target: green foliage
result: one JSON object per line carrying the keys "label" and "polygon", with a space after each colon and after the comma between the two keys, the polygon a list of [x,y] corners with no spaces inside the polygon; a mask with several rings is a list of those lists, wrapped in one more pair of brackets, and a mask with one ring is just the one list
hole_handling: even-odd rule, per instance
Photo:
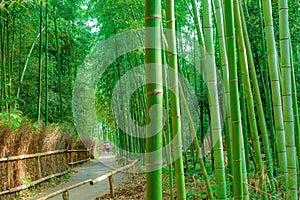
{"label": "green foliage", "polygon": [[3,125],[9,125],[14,130],[18,129],[19,126],[24,123],[28,122],[30,120],[27,117],[23,116],[22,112],[20,111],[14,111],[10,112],[4,112],[0,113],[0,124]]}

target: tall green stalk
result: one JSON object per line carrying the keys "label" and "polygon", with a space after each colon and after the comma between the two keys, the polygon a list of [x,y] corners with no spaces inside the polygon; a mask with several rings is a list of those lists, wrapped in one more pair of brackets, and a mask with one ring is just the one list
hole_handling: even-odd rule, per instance
{"label": "tall green stalk", "polygon": [[292,84],[291,56],[290,51],[290,34],[289,29],[288,6],[288,0],[278,0],[279,8],[279,22],[280,44],[281,67],[282,79],[282,94],[283,112],[285,132],[286,146],[286,151],[288,174],[288,199],[298,199],[297,173],[296,160],[295,132],[294,127],[294,113],[293,109]]}
{"label": "tall green stalk", "polygon": [[[294,111],[295,125],[295,139],[296,147],[298,158],[298,171],[299,173],[300,163],[300,128],[299,110],[297,99],[297,90],[295,76],[295,72],[293,62],[292,63],[292,81],[293,99],[293,107]],[[300,178],[298,175],[298,183]]]}
{"label": "tall green stalk", "polygon": [[[247,57],[245,44],[242,25],[240,10],[240,5],[239,7],[240,2],[241,1],[238,0],[234,1],[234,9],[235,21],[238,45],[240,62],[242,74],[242,78],[245,90],[245,96],[246,94],[248,121],[249,121],[250,131],[252,138],[255,155],[256,165],[257,169],[259,172],[261,177],[264,177],[264,169],[261,152],[261,148],[258,132],[256,116],[255,112],[253,94],[252,92],[250,78],[248,66],[248,59]],[[266,193],[266,187],[264,179],[261,179],[262,183],[261,184],[263,189]],[[264,199],[268,199],[266,195],[264,195]],[[243,187],[247,187],[246,185]]]}
{"label": "tall green stalk", "polygon": [[194,22],[195,26],[198,39],[199,45],[204,48],[204,38],[202,30],[202,25],[200,21],[200,17],[199,12],[197,6],[197,1],[195,0],[191,0],[192,8],[193,8],[193,12]]}
{"label": "tall green stalk", "polygon": [[193,142],[195,146],[199,160],[200,168],[202,172],[204,179],[206,187],[207,193],[209,199],[212,200],[214,199],[214,197],[212,189],[210,182],[210,179],[207,173],[207,171],[205,167],[205,163],[204,163],[202,151],[196,134],[197,134],[194,123],[193,122],[192,116],[191,116],[187,102],[181,86],[179,86],[180,97],[184,108],[185,114],[186,112],[187,119],[191,133],[192,138],[194,138],[194,140]]}
{"label": "tall green stalk", "polygon": [[54,24],[55,32],[56,50],[56,56],[57,66],[58,74],[58,78],[59,102],[59,118],[61,123],[63,120],[63,110],[62,93],[62,78],[61,61],[59,51],[59,40],[58,36],[57,19],[57,11],[54,5]]}
{"label": "tall green stalk", "polygon": [[[162,134],[161,130],[162,126],[162,107],[163,103],[162,72],[161,63],[162,65],[161,52],[161,33],[160,29],[161,19],[161,0],[145,0],[145,27],[148,28],[145,32],[145,44],[147,48],[145,50],[146,78],[146,83],[148,83],[146,87],[147,104],[146,109],[147,114],[146,143],[146,161],[147,171],[146,178],[147,182],[146,187],[146,200],[162,200],[162,154],[161,150],[162,146]],[[153,109],[154,104],[157,108]]]}
{"label": "tall green stalk", "polygon": [[[275,132],[273,115],[272,104],[271,96],[270,91],[270,85],[268,68],[267,61],[266,48],[264,32],[264,24],[263,15],[262,11],[261,0],[257,0],[258,2],[259,11],[260,19],[260,30],[261,36],[262,56],[263,61],[262,66],[263,64],[262,69],[263,77],[262,79],[265,87],[264,88],[266,98],[267,110],[267,115],[269,123],[268,124],[269,129],[272,140],[272,145],[271,143],[272,149],[272,155],[274,162],[277,158],[276,153],[276,137]],[[246,26],[245,17],[245,16],[243,16],[243,24],[244,30]],[[247,42],[250,50],[250,43],[249,36],[246,40],[248,39],[249,42]],[[251,56],[252,61],[254,66],[253,56]],[[241,11],[243,12],[242,8]],[[250,52],[249,50],[246,51]],[[260,101],[261,103],[261,98]],[[264,110],[263,108],[262,111]],[[271,181],[271,176],[270,179]]]}
{"label": "tall green stalk", "polygon": [[39,47],[39,60],[38,77],[38,94],[37,111],[37,117],[38,121],[40,121],[41,113],[41,100],[42,82],[42,41],[43,19],[43,1],[41,1],[40,4],[40,25],[39,30],[40,30]]}
{"label": "tall green stalk", "polygon": [[273,107],[274,119],[276,135],[277,146],[278,158],[282,182],[284,190],[287,186],[287,161],[286,154],[285,133],[283,119],[282,107],[281,92],[279,76],[277,54],[275,41],[273,20],[272,13],[272,9],[271,0],[263,0],[262,2],[264,19],[265,31],[265,35],[267,47],[268,64],[271,83],[271,88]]}
{"label": "tall green stalk", "polygon": [[[168,164],[169,172],[168,170],[170,189],[170,199],[173,200],[174,198],[173,179],[173,174],[172,155],[172,149],[170,144],[171,138],[169,118],[169,95],[167,90],[164,90],[164,96],[163,94],[164,102],[164,106],[166,110],[166,118],[167,122],[165,126],[165,129],[163,137],[164,139],[164,144],[167,145],[166,152]],[[168,69],[165,63],[166,63],[165,57],[165,53],[166,52],[162,51],[162,60],[164,68],[163,71],[164,82],[165,88],[170,88],[166,85],[168,85],[168,80],[166,71],[168,71],[165,69]]]}
{"label": "tall green stalk", "polygon": [[[240,81],[240,98],[241,106],[242,118],[243,136],[243,140],[245,155],[249,155],[250,154],[249,152],[250,148],[248,132],[247,115],[246,103],[245,94],[244,84],[243,81]],[[250,167],[250,156],[246,156],[245,159],[247,171],[249,171]],[[239,77],[242,77],[242,73],[240,69],[239,72]]]}
{"label": "tall green stalk", "polygon": [[48,2],[47,0],[45,1],[46,7],[46,11],[45,16],[46,14],[45,25],[45,125],[49,124],[48,123]]}
{"label": "tall green stalk", "polygon": [[182,147],[181,124],[181,117],[179,101],[178,80],[177,52],[175,23],[174,0],[166,0],[166,19],[167,31],[166,35],[168,47],[168,58],[170,69],[171,69],[169,78],[170,88],[172,88],[172,92],[170,94],[171,113],[172,127],[172,136],[177,139],[174,140],[173,151],[173,156],[176,160],[175,161],[175,175],[176,179],[177,199],[181,200],[186,198],[185,181],[183,161],[182,154]]}
{"label": "tall green stalk", "polygon": [[[294,116],[295,124],[294,122],[295,130],[295,139],[296,149],[298,157],[298,183],[299,185],[299,181],[300,177],[299,175],[300,167],[300,131],[300,127],[299,110],[297,99],[297,92],[295,76],[293,60],[291,57],[291,62],[292,70],[291,74],[292,82],[292,88],[293,104]],[[291,45],[290,48],[292,51]]]}
{"label": "tall green stalk", "polygon": [[220,116],[220,112],[218,92],[217,81],[217,72],[215,60],[214,40],[213,35],[212,9],[212,4],[211,0],[206,0],[208,1],[203,1],[203,12],[205,44],[206,45],[205,66],[206,70],[205,74],[206,82],[208,88],[209,94],[209,105],[211,129],[213,138],[215,144],[213,148],[214,156],[215,160],[214,162],[217,191],[217,199],[227,199],[226,192],[225,169],[224,162],[223,149],[222,134],[222,130]]}
{"label": "tall green stalk", "polygon": [[[275,192],[274,173],[273,165],[272,150],[270,146],[270,142],[269,138],[267,125],[266,122],[262,100],[259,88],[258,80],[257,78],[255,66],[253,58],[253,54],[251,49],[245,17],[242,9],[240,9],[241,13],[242,22],[244,38],[245,40],[246,49],[246,53],[248,60],[249,67],[251,80],[252,82],[254,94],[255,103],[257,111],[259,121],[259,125],[262,137],[263,146],[265,154],[265,161],[270,184],[271,188],[272,194]],[[272,124],[270,127],[274,126]]]}
{"label": "tall green stalk", "polygon": [[233,0],[224,0],[225,8],[225,19],[226,25],[227,47],[227,51],[229,71],[230,91],[231,112],[232,128],[232,140],[233,162],[233,179],[234,195],[234,199],[242,199],[243,197],[242,167],[242,130],[241,117],[238,84],[237,65],[235,41],[236,41],[235,36],[234,19],[233,4]]}
{"label": "tall green stalk", "polygon": [[243,200],[248,200],[250,199],[249,195],[248,178],[246,163],[245,157],[246,157],[245,153],[244,144],[244,139],[242,134],[242,167],[243,183]]}
{"label": "tall green stalk", "polygon": [[220,0],[215,0],[215,7],[217,26],[218,39],[220,51],[220,55],[222,68],[222,76],[224,89],[225,101],[225,135],[226,149],[228,160],[228,170],[230,175],[232,175],[232,158],[231,137],[231,114],[230,101],[229,82],[228,61],[226,51],[226,45],[223,15],[224,15],[222,5]]}

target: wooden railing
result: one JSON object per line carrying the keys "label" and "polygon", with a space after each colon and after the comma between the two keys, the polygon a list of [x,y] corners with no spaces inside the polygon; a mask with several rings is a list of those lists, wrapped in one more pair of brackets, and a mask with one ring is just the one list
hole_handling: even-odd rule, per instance
{"label": "wooden railing", "polygon": [[130,168],[132,168],[132,176],[134,177],[135,175],[136,165],[138,161],[139,160],[136,160],[132,162],[132,163],[114,170],[109,172],[108,173],[97,178],[92,180],[93,179],[88,179],[84,181],[78,183],[65,188],[57,191],[39,199],[40,200],[45,200],[51,198],[60,194],[62,194],[63,200],[68,200],[69,198],[69,191],[80,186],[85,184],[90,183],[90,185],[93,185],[100,182],[105,181],[103,180],[109,179],[110,190],[111,196],[114,196],[114,192],[113,175],[114,175],[124,170],[126,170]]}
{"label": "wooden railing", "polygon": [[[11,156],[3,158],[0,158],[0,163],[6,163],[7,173],[7,184],[6,188],[8,188],[7,190],[1,191],[0,192],[0,196],[15,193],[26,189],[34,186],[48,180],[52,178],[61,176],[68,173],[69,169],[66,170],[62,172],[57,173],[44,177],[42,177],[42,165],[41,158],[47,156],[49,156],[66,153],[65,158],[68,165],[67,168],[69,168],[76,164],[82,163],[87,161],[91,159],[90,149],[84,149],[82,150],[58,150],[32,154],[25,155]],[[34,159],[32,158],[36,158],[38,176],[38,180],[31,181],[30,183],[25,184],[12,188],[10,188],[12,177],[13,179],[13,174],[12,165],[14,162],[18,162],[22,160],[30,159]],[[77,154],[81,152],[87,152],[87,154],[84,160],[76,160],[74,161],[72,154],[72,153],[76,153]]]}

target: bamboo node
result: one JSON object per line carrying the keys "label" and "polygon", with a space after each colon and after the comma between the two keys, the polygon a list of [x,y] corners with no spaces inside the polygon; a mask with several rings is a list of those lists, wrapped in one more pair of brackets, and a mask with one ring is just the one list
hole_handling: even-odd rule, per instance
{"label": "bamboo node", "polygon": [[240,120],[236,120],[234,121],[233,119],[232,124],[236,124],[241,123],[243,122]]}
{"label": "bamboo node", "polygon": [[233,36],[228,36],[225,38],[229,40],[230,39],[235,39],[236,38],[235,35]]}
{"label": "bamboo node", "polygon": [[233,160],[233,162],[242,162],[242,159],[237,159],[239,160]]}
{"label": "bamboo node", "polygon": [[154,95],[152,96],[156,95],[163,94],[163,90],[154,90],[156,91],[152,91],[146,92],[146,95]]}
{"label": "bamboo node", "polygon": [[291,38],[280,38],[280,40],[289,40]]}
{"label": "bamboo node", "polygon": [[148,167],[155,166],[160,166],[164,163],[162,162],[149,162],[145,165]]}
{"label": "bamboo node", "polygon": [[283,8],[279,8],[279,10],[289,10],[289,8],[287,7],[281,7]]}
{"label": "bamboo node", "polygon": [[176,18],[173,18],[166,21],[167,25],[169,23],[175,22]]}
{"label": "bamboo node", "polygon": [[161,19],[161,15],[150,15],[152,16],[147,16],[146,15],[145,20],[154,19]]}
{"label": "bamboo node", "polygon": [[178,116],[171,116],[172,119],[180,119],[181,117],[181,115],[176,115]]}

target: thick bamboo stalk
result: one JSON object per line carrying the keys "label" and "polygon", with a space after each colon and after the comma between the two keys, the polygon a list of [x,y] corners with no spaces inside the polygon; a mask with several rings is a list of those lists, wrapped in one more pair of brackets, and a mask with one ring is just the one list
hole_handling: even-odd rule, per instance
{"label": "thick bamboo stalk", "polygon": [[217,72],[215,60],[215,56],[214,41],[213,33],[212,10],[212,4],[211,0],[203,1],[203,5],[204,37],[206,54],[205,57],[205,78],[206,84],[208,88],[209,94],[208,98],[209,100],[209,107],[211,127],[211,131],[214,145],[213,149],[214,161],[214,167],[216,180],[217,192],[217,199],[227,199],[226,187],[224,159],[223,150],[222,131],[220,115],[219,96],[218,92],[217,79]]}
{"label": "thick bamboo stalk", "polygon": [[[261,131],[264,150],[266,156],[265,157],[265,161],[267,170],[266,170],[268,175],[272,193],[272,195],[275,191],[274,174],[273,176],[274,171],[273,167],[272,150],[270,146],[270,142],[268,134],[268,130],[265,117],[264,110],[260,93],[258,80],[257,78],[256,71],[254,63],[253,56],[250,44],[250,42],[246,25],[245,17],[241,8],[241,12],[243,31],[245,42],[247,54],[247,56],[249,64],[250,75],[253,87],[254,93],[254,99],[255,99],[258,116],[260,129]],[[270,127],[274,126],[272,124]]]}
{"label": "thick bamboo stalk", "polygon": [[287,167],[285,131],[284,126],[282,109],[281,90],[279,77],[278,66],[278,61],[275,41],[273,20],[272,13],[272,7],[271,0],[264,0],[262,1],[265,30],[265,35],[267,47],[268,64],[271,83],[271,88],[273,107],[276,136],[277,146],[278,158],[282,182],[283,189],[287,188]]}
{"label": "thick bamboo stalk", "polygon": [[185,181],[184,170],[182,155],[182,147],[181,120],[181,115],[179,101],[179,95],[178,86],[179,82],[178,77],[178,68],[177,51],[175,23],[175,19],[174,0],[166,0],[166,17],[167,31],[166,35],[167,43],[167,52],[170,70],[169,71],[169,87],[172,88],[172,92],[170,92],[171,119],[172,125],[172,135],[174,143],[173,148],[173,156],[176,160],[175,161],[175,172],[177,195],[177,199],[182,200],[186,199]]}
{"label": "thick bamboo stalk", "polygon": [[146,103],[147,101],[146,120],[147,124],[146,129],[146,168],[147,172],[146,177],[147,181],[146,188],[146,200],[153,200],[151,199],[162,200],[162,143],[163,113],[162,104],[163,106],[163,87],[162,85],[163,81],[162,70],[161,47],[161,32],[160,28],[161,20],[161,0],[145,0],[145,54],[146,76]]}
{"label": "thick bamboo stalk", "polygon": [[215,0],[215,8],[216,14],[217,28],[218,38],[220,51],[220,55],[222,68],[222,76],[224,88],[225,102],[225,110],[226,114],[225,115],[225,135],[226,149],[228,160],[228,171],[232,176],[232,155],[231,140],[232,142],[231,135],[231,129],[232,131],[231,122],[230,94],[229,89],[229,80],[228,61],[226,51],[226,46],[224,20],[224,14],[222,5],[220,0]]}
{"label": "thick bamboo stalk", "polygon": [[293,98],[292,95],[292,73],[291,64],[290,43],[289,21],[288,14],[288,10],[289,8],[287,0],[278,0],[279,14],[279,24],[280,46],[280,54],[282,82],[282,97],[281,95],[283,106],[283,116],[285,132],[286,146],[287,167],[288,171],[288,199],[298,199],[298,193],[297,172],[296,161],[297,159],[296,154],[294,122]]}
{"label": "thick bamboo stalk", "polygon": [[234,195],[234,199],[243,199],[242,163],[242,130],[241,117],[239,96],[238,87],[237,62],[236,53],[236,44],[234,24],[233,0],[224,0],[225,10],[226,33],[227,39],[227,51],[229,71],[230,91],[231,112],[232,128],[232,139],[233,161],[233,181]]}
{"label": "thick bamboo stalk", "polygon": [[[251,86],[249,70],[248,61],[245,44],[244,36],[242,27],[242,23],[240,9],[240,2],[239,0],[235,0],[234,3],[234,10],[235,18],[236,32],[238,44],[240,62],[242,74],[242,80],[244,85],[247,104],[247,108],[248,120],[250,124],[250,131],[252,138],[255,155],[255,158],[257,166],[256,166],[258,171],[259,171],[261,177],[265,176],[264,175],[264,169],[261,152],[261,148],[258,132],[256,116],[255,112],[253,95]],[[264,191],[266,191],[266,187],[264,179],[261,179],[262,183],[262,187]],[[267,196],[264,196],[264,199],[267,199]],[[244,185],[245,188],[248,185]]]}

